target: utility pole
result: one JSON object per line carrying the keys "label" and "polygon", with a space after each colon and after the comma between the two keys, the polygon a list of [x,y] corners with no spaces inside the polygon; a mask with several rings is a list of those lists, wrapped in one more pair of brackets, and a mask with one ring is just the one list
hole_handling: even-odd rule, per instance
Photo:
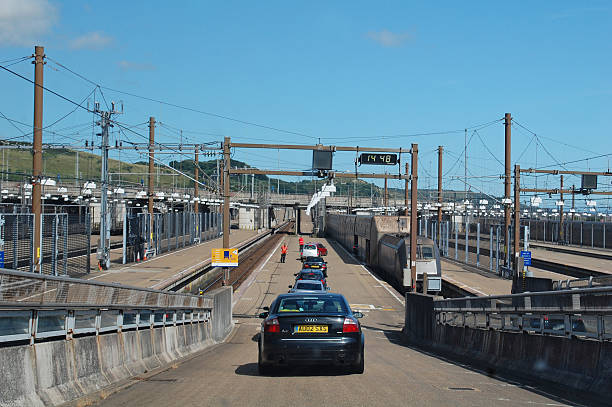
{"label": "utility pole", "polygon": [[45,62],[44,47],[40,46],[35,46],[35,59],[33,62],[35,66],[34,107],[33,132],[33,161],[32,184],[32,211],[34,214],[34,271],[41,273],[41,247],[42,225],[42,202],[41,198],[42,192],[42,168],[43,164],[42,155],[42,134],[43,112],[43,70]]}
{"label": "utility pole", "polygon": [[75,186],[78,186],[79,182],[79,151],[77,150],[75,154],[76,154],[75,169]]}
{"label": "utility pole", "polygon": [[217,195],[220,196],[221,194],[221,184],[219,166],[219,160],[217,156],[216,161],[216,176],[217,186],[216,191],[217,189]]}
{"label": "utility pole", "polygon": [[[388,206],[388,182],[386,178],[384,180],[384,207],[387,208]],[[386,214],[386,210],[385,208],[385,212]]]}
{"label": "utility pole", "polygon": [[149,151],[148,174],[148,201],[149,223],[149,234],[148,238],[151,239],[153,232],[153,215],[154,211],[153,207],[154,201],[154,186],[153,182],[154,170],[154,161],[155,129],[155,118],[150,116],[149,121]]}
{"label": "utility pole", "polygon": [[251,174],[251,188],[250,199],[253,200],[254,200],[254,185],[255,181],[254,174]]}
{"label": "utility pole", "polygon": [[464,132],[464,200],[467,200],[467,189],[468,191],[467,184],[467,129],[465,129]]}
{"label": "utility pole", "polygon": [[223,170],[223,195],[224,199],[223,216],[223,249],[229,249],[230,247],[230,197],[230,181],[229,177],[230,173],[230,137],[225,137],[223,145],[223,163],[224,161]]}
{"label": "utility pole", "polygon": [[200,146],[196,145],[195,150],[195,159],[194,180],[195,178],[194,185],[194,211],[195,213],[199,213],[199,183],[198,185],[199,179],[199,147]]}
{"label": "utility pole", "polygon": [[505,179],[504,184],[505,188],[504,201],[504,216],[505,220],[504,227],[505,252],[506,258],[506,266],[510,266],[510,257],[509,259],[510,249],[509,232],[511,221],[511,200],[510,196],[511,192],[511,122],[512,118],[510,113],[505,113],[504,121],[505,129]]}
{"label": "utility pole", "polygon": [[514,196],[514,243],[513,247],[514,257],[513,255],[514,263],[514,267],[517,277],[520,271],[518,268],[518,259],[520,252],[520,187],[520,167],[517,163],[515,166],[515,173]]}
{"label": "utility pole", "polygon": [[[410,212],[409,211],[409,180],[410,179],[406,178],[405,183],[405,207],[406,207],[405,211],[405,215],[408,216]],[[406,176],[408,174],[410,170],[409,164],[410,163],[406,162],[405,167],[405,172]]]}
{"label": "utility pole", "polygon": [[[564,197],[563,192],[560,192],[560,203],[563,205],[559,205],[560,216],[559,227],[559,242],[560,244],[564,244],[565,240],[563,224],[564,220]],[[562,174],[560,176],[560,191],[563,191],[563,180],[564,178]]]}
{"label": "utility pole", "polygon": [[437,232],[436,236],[438,236],[440,240],[441,238],[442,211],[443,194],[442,191],[442,168],[443,150],[443,146],[439,146],[438,149],[438,197],[437,220]]}
{"label": "utility pole", "polygon": [[94,112],[100,115],[100,119],[97,123],[101,128],[101,190],[100,213],[100,234],[97,253],[98,265],[100,270],[106,270],[110,268],[110,212],[108,206],[108,190],[109,184],[108,165],[109,143],[109,127],[112,127],[111,118],[112,114],[120,113],[115,110],[114,102],[111,102],[111,111],[101,111],[99,107],[99,103],[95,103]]}
{"label": "utility pole", "polygon": [[418,144],[412,144],[411,155],[411,197],[410,232],[410,266],[412,290],[414,293],[416,290],[416,281],[417,277],[416,270],[417,234],[417,218],[418,214],[417,209],[417,203],[418,177],[417,173],[418,169]]}

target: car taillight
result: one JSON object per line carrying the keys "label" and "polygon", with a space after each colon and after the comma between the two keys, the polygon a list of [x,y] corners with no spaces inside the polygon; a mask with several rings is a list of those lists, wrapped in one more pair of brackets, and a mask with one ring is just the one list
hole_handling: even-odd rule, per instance
{"label": "car taillight", "polygon": [[267,320],[265,321],[264,326],[264,332],[275,333],[279,333],[280,331],[280,327],[279,322],[277,318],[272,318],[274,319]]}
{"label": "car taillight", "polygon": [[304,264],[304,268],[310,268],[310,265],[306,264]]}
{"label": "car taillight", "polygon": [[357,321],[352,318],[346,317],[343,324],[343,333],[350,333],[359,332],[359,325]]}

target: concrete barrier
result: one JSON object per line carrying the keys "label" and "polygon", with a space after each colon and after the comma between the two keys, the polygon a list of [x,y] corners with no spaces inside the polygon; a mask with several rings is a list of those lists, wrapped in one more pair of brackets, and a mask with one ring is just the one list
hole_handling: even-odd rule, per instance
{"label": "concrete barrier", "polygon": [[233,290],[229,287],[223,287],[205,295],[205,297],[213,299],[212,322],[212,338],[216,341],[221,341],[230,333],[233,328],[232,315],[232,300]]}
{"label": "concrete barrier", "polygon": [[406,339],[410,342],[433,351],[480,367],[490,372],[504,373],[523,378],[528,381],[546,383],[562,387],[568,390],[577,390],[606,400],[612,392],[612,343],[595,340],[492,330],[436,324],[433,308],[433,298],[419,294],[407,293],[406,298],[406,324],[403,331]]}
{"label": "concrete barrier", "polygon": [[224,340],[233,328],[232,317],[232,287],[224,287],[206,295],[214,301],[209,321],[127,331],[79,337],[69,340],[61,339],[29,345],[8,346],[0,348],[0,365],[4,376],[0,388],[0,407],[60,405],[102,391],[106,387],[166,365]]}

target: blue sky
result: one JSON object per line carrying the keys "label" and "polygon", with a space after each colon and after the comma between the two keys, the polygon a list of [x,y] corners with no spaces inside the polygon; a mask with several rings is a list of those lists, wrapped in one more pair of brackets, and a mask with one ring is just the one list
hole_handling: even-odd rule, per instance
{"label": "blue sky", "polygon": [[[418,142],[421,153],[421,187],[435,186],[436,146],[444,145],[445,184],[450,188],[463,190],[463,166],[464,128],[469,128],[468,167],[472,189],[500,195],[504,185],[495,177],[504,171],[496,159],[503,161],[503,124],[497,122],[474,133],[472,126],[500,119],[510,111],[517,122],[539,135],[537,140],[523,128],[513,127],[513,161],[524,167],[549,166],[612,152],[611,136],[607,120],[612,108],[612,5],[606,1],[516,2],[505,8],[491,2],[372,2],[348,1],[326,2],[208,2],[184,1],[179,8],[166,1],[100,1],[4,0],[0,4],[0,62],[32,54],[34,44],[44,45],[47,56],[101,85],[303,135],[274,131],[166,106],[104,90],[105,98],[125,102],[125,114],[118,120],[131,124],[145,123],[150,115],[171,127],[183,129],[186,142],[220,141],[225,134],[235,141],[311,144],[320,138],[323,144],[409,147]],[[29,126],[16,125],[26,132],[31,131],[33,86],[5,72],[0,72],[0,112]],[[306,169],[311,163],[307,152],[237,151],[234,157],[263,168]],[[45,69],[45,86],[81,102],[95,87],[49,61]],[[92,137],[91,114],[78,110],[49,129],[81,141]],[[73,106],[49,94],[45,95],[45,126],[72,110]],[[608,157],[564,165],[569,169],[608,170]],[[338,153],[334,165],[340,170],[352,170],[354,154]],[[0,138],[19,137],[18,131],[0,116]],[[8,67],[33,79],[33,66],[27,61]],[[158,141],[176,142],[178,136],[168,128],[158,128]],[[539,177],[539,185],[557,186],[557,177]],[[45,142],[73,140],[47,133]],[[408,135],[453,130],[457,132],[412,137]],[[81,124],[78,134],[64,128]],[[610,188],[610,180],[601,179],[602,188]],[[127,134],[132,141],[145,141],[134,134]],[[382,169],[361,167],[360,172]],[[136,130],[146,136],[143,125]]]}

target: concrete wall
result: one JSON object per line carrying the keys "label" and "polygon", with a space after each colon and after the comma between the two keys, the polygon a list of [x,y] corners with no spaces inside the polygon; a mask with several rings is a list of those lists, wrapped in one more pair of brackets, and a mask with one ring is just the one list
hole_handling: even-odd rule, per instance
{"label": "concrete wall", "polygon": [[492,372],[507,373],[523,378],[528,381],[542,382],[557,385],[569,390],[577,390],[596,397],[607,398],[612,394],[612,343],[582,339],[458,327],[436,324],[433,309],[433,297],[408,293],[406,297],[406,324],[404,328],[405,337],[411,342],[434,351],[484,368]]}
{"label": "concrete wall", "polygon": [[212,312],[212,336],[215,341],[221,341],[230,333],[233,328],[232,311],[232,307],[233,291],[231,287],[223,287],[206,294],[205,297],[214,299],[214,304]]}
{"label": "concrete wall", "polygon": [[0,364],[3,376],[0,387],[0,407],[17,406],[56,406],[101,391],[107,387],[148,371],[165,366],[174,361],[224,340],[232,329],[232,287],[225,287],[206,295],[215,300],[210,321],[181,325],[103,334],[98,336],[87,336],[66,340],[62,339],[30,345],[11,346],[0,348]]}

